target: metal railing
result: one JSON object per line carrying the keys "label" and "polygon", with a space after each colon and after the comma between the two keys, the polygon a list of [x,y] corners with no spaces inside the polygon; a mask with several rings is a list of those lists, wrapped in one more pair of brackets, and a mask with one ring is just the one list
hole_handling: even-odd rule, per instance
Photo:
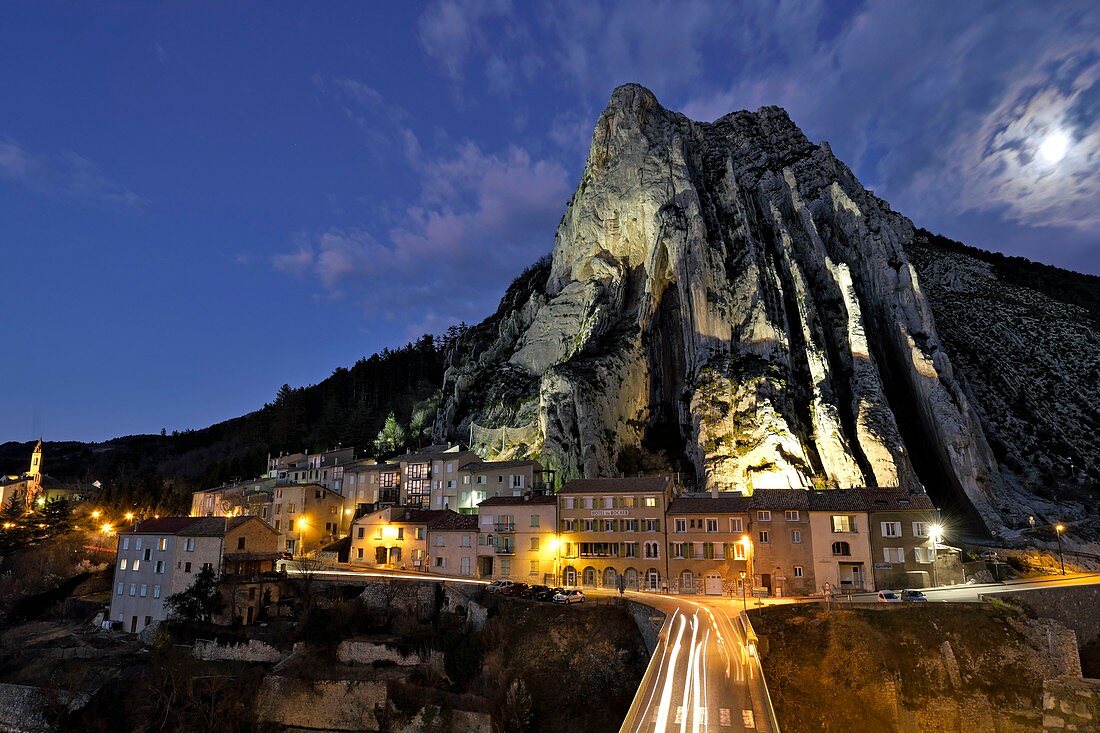
{"label": "metal railing", "polygon": [[495,546],[496,554],[501,555],[511,555],[515,553],[515,549],[514,545],[499,545]]}
{"label": "metal railing", "polygon": [[759,681],[759,698],[770,729],[774,733],[779,733],[780,729],[767,685],[758,649],[758,637],[746,612],[742,611],[739,615],[746,644],[749,650],[749,657],[757,673],[756,677]]}
{"label": "metal railing", "polygon": [[494,524],[494,531],[500,533],[510,533],[515,531],[515,525],[513,521],[508,523],[498,523]]}

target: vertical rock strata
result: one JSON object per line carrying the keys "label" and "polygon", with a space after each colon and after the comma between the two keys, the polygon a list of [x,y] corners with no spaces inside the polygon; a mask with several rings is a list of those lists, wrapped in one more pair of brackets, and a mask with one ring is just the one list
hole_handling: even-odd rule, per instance
{"label": "vertical rock strata", "polygon": [[557,229],[552,260],[521,292],[509,292],[511,306],[474,330],[478,347],[449,369],[437,434],[464,438],[470,422],[497,428],[537,421],[543,460],[567,477],[609,475],[652,459],[682,464],[710,489],[729,490],[824,486],[902,486],[946,482],[988,517],[997,469],[974,412],[956,381],[904,247],[915,236],[912,224],[864,188],[826,145],[812,144],[778,107],[732,113],[708,125],[663,109],[649,91],[635,84],[617,88],[597,123],[584,173]]}

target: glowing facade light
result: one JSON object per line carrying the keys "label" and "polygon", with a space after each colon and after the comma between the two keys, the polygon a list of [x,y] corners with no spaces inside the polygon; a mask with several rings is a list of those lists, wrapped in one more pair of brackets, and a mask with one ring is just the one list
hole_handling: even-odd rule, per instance
{"label": "glowing facade light", "polygon": [[306,517],[302,516],[297,519],[297,526],[299,531],[304,531],[308,526],[308,521]]}
{"label": "glowing facade light", "polygon": [[129,512],[125,514],[125,519],[128,521],[133,521],[134,517],[135,516],[133,512]]}
{"label": "glowing facade light", "polygon": [[391,525],[387,525],[382,528],[382,533],[384,538],[392,540],[396,539],[398,536],[398,528]]}

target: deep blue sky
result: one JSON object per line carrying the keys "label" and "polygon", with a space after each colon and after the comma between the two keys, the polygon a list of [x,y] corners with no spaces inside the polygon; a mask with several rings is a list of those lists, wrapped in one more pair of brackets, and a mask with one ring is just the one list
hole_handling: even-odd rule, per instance
{"label": "deep blue sky", "polygon": [[783,104],[812,139],[826,140],[868,185],[919,224],[972,244],[1088,272],[1100,272],[1100,18],[1096,3],[923,2],[875,4],[822,2],[551,4],[445,1],[424,3],[226,4],[4,4],[0,9],[0,344],[0,439],[104,439],[115,435],[199,427],[249,411],[272,399],[280,384],[314,384],[340,365],[460,320],[477,321],[491,311],[513,275],[552,247],[555,226],[579,176],[594,121],[616,84],[642,82],[667,106],[701,120],[765,104]]}

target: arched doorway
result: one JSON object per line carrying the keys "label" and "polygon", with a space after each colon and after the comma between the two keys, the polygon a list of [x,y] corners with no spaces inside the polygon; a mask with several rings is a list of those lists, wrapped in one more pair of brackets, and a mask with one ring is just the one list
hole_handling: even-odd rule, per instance
{"label": "arched doorway", "polygon": [[704,591],[706,595],[723,595],[723,577],[718,573],[713,571],[706,574],[704,580]]}
{"label": "arched doorway", "polygon": [[619,575],[616,569],[612,567],[609,567],[605,569],[603,576],[603,584],[604,588],[612,590],[617,590],[619,586]]}
{"label": "arched doorway", "polygon": [[651,568],[646,573],[646,587],[648,590],[655,591],[660,590],[660,574],[658,570]]}
{"label": "arched doorway", "polygon": [[624,573],[624,578],[626,589],[637,591],[638,589],[638,573],[636,569],[632,568],[627,568]]}
{"label": "arched doorway", "polygon": [[689,570],[684,570],[681,574],[679,579],[680,587],[680,593],[687,594],[695,594],[696,592],[695,581],[693,572]]}
{"label": "arched doorway", "polygon": [[594,588],[596,585],[597,574],[596,569],[590,566],[584,569],[582,574],[583,584],[586,587]]}
{"label": "arched doorway", "polygon": [[567,566],[563,572],[563,583],[565,587],[575,587],[577,584],[577,570],[571,566]]}

